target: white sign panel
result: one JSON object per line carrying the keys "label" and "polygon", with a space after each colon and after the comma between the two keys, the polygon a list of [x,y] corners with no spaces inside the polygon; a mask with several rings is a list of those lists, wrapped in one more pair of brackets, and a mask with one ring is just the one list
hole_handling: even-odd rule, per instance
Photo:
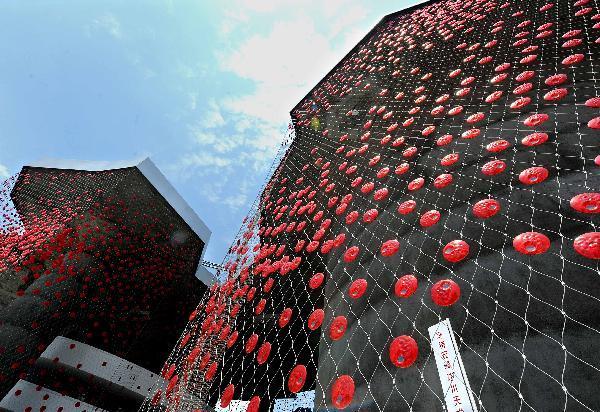
{"label": "white sign panel", "polygon": [[457,346],[449,319],[445,320],[428,328],[429,333],[431,340],[431,347],[434,353],[435,359],[448,412],[477,412],[475,398],[471,390],[462,360]]}

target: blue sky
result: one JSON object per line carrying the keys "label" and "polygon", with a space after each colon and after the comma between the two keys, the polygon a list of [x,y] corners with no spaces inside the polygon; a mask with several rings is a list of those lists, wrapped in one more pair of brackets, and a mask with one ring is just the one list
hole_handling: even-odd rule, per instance
{"label": "blue sky", "polygon": [[261,186],[286,129],[290,110],[384,15],[408,6],[408,1],[301,0],[203,1],[181,0],[110,1],[3,0],[0,7],[0,179],[15,174],[25,164],[44,158],[95,160],[132,160],[150,156],[171,182],[214,232],[205,258],[219,263]]}

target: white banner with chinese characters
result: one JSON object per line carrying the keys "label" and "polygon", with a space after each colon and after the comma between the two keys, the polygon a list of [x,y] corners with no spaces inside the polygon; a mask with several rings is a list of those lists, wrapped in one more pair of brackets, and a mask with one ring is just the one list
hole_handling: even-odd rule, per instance
{"label": "white banner with chinese characters", "polygon": [[454,335],[449,319],[445,320],[428,328],[429,333],[431,340],[431,347],[434,353],[435,359],[448,412],[476,412],[478,411],[473,393],[471,390],[465,369],[455,340]]}

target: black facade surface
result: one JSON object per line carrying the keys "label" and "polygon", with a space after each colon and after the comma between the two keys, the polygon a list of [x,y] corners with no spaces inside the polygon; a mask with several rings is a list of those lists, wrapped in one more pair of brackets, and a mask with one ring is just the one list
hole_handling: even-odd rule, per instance
{"label": "black facade surface", "polygon": [[[261,396],[261,408],[267,411],[276,399],[295,397],[288,387],[289,372],[299,363],[307,368],[307,379],[301,390],[305,391],[314,390],[318,360],[318,347],[322,329],[312,331],[307,328],[308,318],[315,309],[323,307],[323,297],[321,292],[307,287],[309,280],[315,273],[324,272],[326,268],[320,258],[311,253],[292,254],[303,259],[298,268],[288,274],[282,275],[276,272],[267,276],[255,276],[250,285],[258,290],[253,300],[241,306],[240,314],[235,318],[235,328],[240,334],[234,346],[225,352],[223,363],[226,367],[221,378],[211,386],[212,402],[216,403],[222,392],[229,383],[236,382],[241,389],[238,399],[247,400],[256,395]],[[292,143],[279,169],[271,180],[273,186],[284,176],[294,176],[298,173],[297,164],[303,162],[304,152],[296,148],[296,143]],[[318,229],[318,224],[309,223],[303,232],[285,232],[277,236],[277,246],[286,245],[285,252],[279,256],[271,255],[272,261],[294,252],[293,248],[299,240],[310,241],[308,234]],[[256,349],[251,355],[245,354],[244,347],[251,334],[257,334],[259,338],[257,348],[265,341],[272,345],[271,355],[265,364],[259,365],[256,359]],[[288,325],[281,329],[278,325],[278,319],[285,308],[292,308],[293,314]],[[262,227],[275,226],[279,224],[270,213],[261,213]],[[255,307],[262,297],[267,301],[265,311],[258,315],[255,314]],[[275,280],[274,285],[269,292],[265,292],[264,286],[269,276]],[[271,237],[262,235],[260,239],[262,245],[273,245]],[[265,205],[279,196],[272,192],[270,198],[263,198]]]}
{"label": "black facade surface", "polygon": [[[426,328],[448,317],[454,328],[472,388],[480,403],[481,410],[594,410],[600,407],[600,400],[593,390],[600,360],[593,337],[598,329],[597,263],[574,252],[572,239],[597,227],[598,218],[573,211],[568,202],[574,195],[600,188],[600,179],[593,159],[598,153],[598,132],[585,126],[598,112],[581,104],[597,94],[594,76],[598,48],[591,18],[573,15],[585,6],[575,7],[572,2],[558,1],[550,13],[537,11],[547,2],[516,2],[502,10],[499,3],[481,20],[464,23],[474,31],[443,41],[438,34],[414,40],[419,47],[425,39],[436,45],[430,51],[420,47],[397,54],[397,63],[370,63],[385,70],[368,73],[368,67],[357,68],[356,54],[348,56],[326,79],[292,113],[296,121],[296,142],[304,142],[303,152],[318,148],[316,156],[331,162],[329,181],[337,183],[332,195],[355,194],[351,209],[362,212],[375,207],[380,213],[375,223],[346,225],[340,218],[332,228],[334,233],[345,229],[350,235],[349,244],[361,247],[361,257],[349,265],[342,260],[343,249],[323,257],[330,277],[325,287],[326,320],[342,313],[350,320],[345,340],[333,342],[324,333],[320,342],[316,409],[331,408],[331,383],[341,374],[351,374],[357,386],[350,410],[443,410],[445,406]],[[415,365],[405,370],[396,368],[389,360],[388,347],[394,336],[411,335],[418,343],[420,355]],[[402,12],[384,20],[358,48],[386,58],[396,45],[375,44],[408,19]],[[400,148],[380,145],[389,124],[404,120],[415,103],[415,88],[424,84],[430,97],[423,102],[412,126],[391,132],[392,140],[403,135],[407,142]],[[550,253],[529,257],[514,251],[511,239],[525,231],[544,232],[551,240]],[[457,281],[463,294],[457,305],[444,309],[432,303],[430,285],[445,277]],[[514,77],[524,70],[534,70],[532,103],[521,111],[508,108],[517,97],[510,92],[520,84]],[[452,239],[465,239],[471,247],[468,260],[453,265],[441,258],[441,248]],[[542,99],[550,89],[543,80],[556,73],[568,74],[568,95],[557,104]],[[357,176],[391,190],[388,199],[380,203],[347,185]],[[502,204],[502,213],[483,222],[470,213],[473,203],[490,195]],[[396,279],[407,272],[417,275],[420,287],[410,299],[402,300],[392,295]],[[529,188],[518,181],[519,172],[531,166],[544,166],[551,171],[548,180]],[[445,93],[452,95],[444,106],[463,105],[465,115],[433,117],[428,113],[439,104],[432,100]],[[541,31],[535,29],[548,21],[554,23],[552,37],[513,47],[518,32],[530,30],[529,40]],[[413,11],[434,14],[444,9],[473,10],[479,3],[435,2]],[[480,47],[472,64],[462,62],[468,54],[455,49],[461,42],[485,44],[494,39],[499,43],[488,51]],[[356,277],[365,277],[372,286],[359,302],[348,298],[347,288]],[[341,88],[340,76],[363,75],[361,87],[355,86],[345,97],[333,96],[329,91]],[[576,50],[561,47],[563,33],[580,28],[586,45]],[[508,172],[491,178],[480,173],[483,165],[493,159],[505,160]],[[533,148],[520,144],[521,139],[536,130],[550,134],[549,143]],[[404,175],[378,179],[375,173],[386,165],[392,169],[406,160],[412,168]],[[418,217],[430,208],[442,212],[441,222],[427,230],[419,225]],[[346,158],[349,149],[362,147],[363,124],[373,118],[367,153]],[[392,258],[383,258],[378,251],[383,241],[396,238],[401,242],[400,252]],[[522,122],[532,112],[549,114],[551,120],[534,130]],[[496,86],[490,82],[499,63],[511,63],[508,79]],[[539,45],[537,61],[520,65],[524,47],[531,44]],[[430,183],[441,173],[453,173],[454,183],[438,191]],[[471,93],[461,98],[452,94],[466,76],[474,76]],[[497,139],[507,139],[511,148],[498,154],[488,152],[484,146]],[[563,59],[575,52],[586,53],[585,62],[571,68],[560,64]],[[396,210],[400,202],[413,198],[418,205],[414,213],[402,217]],[[382,107],[397,114],[389,122],[367,112],[371,106]],[[440,159],[452,151],[460,154],[460,162],[450,167],[440,166]],[[359,167],[351,178],[337,169],[344,160]],[[423,176],[426,187],[409,193],[406,183]],[[486,113],[484,122],[471,126],[464,119],[476,112]],[[470,141],[459,136],[472,126],[481,129],[481,135]],[[436,138],[449,133],[456,138],[450,146],[436,146]],[[485,96],[502,89],[504,97],[493,104],[484,103]],[[415,158],[403,159],[402,152],[408,145],[419,149]],[[504,20],[502,33],[490,34],[493,23]],[[436,127],[434,135],[424,137],[421,131],[430,124]],[[457,67],[464,72],[454,80],[447,75]],[[476,64],[486,54],[494,57],[490,64]],[[377,153],[382,160],[374,167],[367,164]],[[317,117],[319,128],[301,122]],[[350,137],[344,143],[336,142],[345,133]],[[405,99],[394,100],[398,92],[405,92]],[[531,21],[527,28],[516,27],[525,20]],[[432,74],[428,81],[419,80],[426,73]],[[378,95],[384,88],[390,90],[387,96]],[[418,67],[421,72],[412,75],[409,70]],[[343,144],[346,148],[339,154],[334,151]],[[346,115],[350,110],[359,110],[355,116]],[[428,20],[424,14],[415,24]],[[317,203],[326,204],[327,194]],[[361,90],[369,82],[370,90]]]}
{"label": "black facade surface", "polygon": [[[227,282],[200,305],[208,314],[190,322],[187,331],[204,342],[212,342],[228,324],[239,335],[235,344],[219,353],[219,374],[215,381],[181,385],[186,390],[193,387],[217,404],[230,389],[234,400],[261,398],[259,411],[272,411],[275,399],[292,398],[287,381],[295,365],[307,366],[307,380],[301,390],[316,390],[314,410],[383,411],[470,411],[465,405],[446,404],[428,328],[447,318],[451,323],[478,411],[599,411],[600,397],[594,389],[600,373],[598,260],[576,252],[573,241],[584,233],[598,234],[598,216],[570,206],[573,196],[599,191],[599,101],[586,102],[598,96],[597,82],[600,14],[594,1],[480,1],[431,1],[385,17],[291,112],[295,135],[223,262]],[[401,334],[414,338],[419,349],[415,363],[405,368],[395,367],[390,358],[390,342]],[[432,297],[432,285],[443,279],[451,279],[460,287],[461,297],[451,306],[439,306]],[[512,242],[524,232],[536,232],[548,238],[548,250],[528,256]],[[203,366],[187,362],[188,349],[173,350],[171,361],[180,377],[203,370]],[[461,239],[470,246],[466,259],[453,263],[442,256],[448,242]],[[473,204],[488,197],[499,201],[501,211],[485,220],[473,214]],[[406,299],[394,294],[398,278],[411,273],[419,280],[415,293]],[[345,374],[353,379],[355,392],[347,391],[348,405],[340,406],[334,383]],[[545,167],[549,177],[525,184],[519,174],[531,167]],[[275,323],[283,307],[292,307],[297,315],[284,331]],[[349,285],[362,277],[369,283],[364,296],[354,299],[349,296]],[[332,339],[332,321],[343,315],[349,324],[340,340]],[[315,309],[324,309],[323,325],[313,332],[308,328],[308,319]],[[269,360],[261,366],[256,362],[257,350],[264,341],[272,344]],[[398,239],[399,252],[387,257],[380,252],[384,241]],[[505,171],[491,176],[482,171],[490,161],[504,161]],[[423,213],[439,210],[441,219],[428,228],[420,223]],[[547,133],[548,141],[527,146],[522,140],[533,133]],[[414,199],[417,207],[409,214],[398,213],[399,204]],[[452,174],[452,183],[442,188],[433,183],[441,174]],[[311,289],[309,280],[319,271],[325,274],[324,284]],[[256,348],[248,353],[243,349],[252,333],[258,336]],[[351,246],[360,248],[355,261],[345,258]],[[456,164],[441,164],[450,153],[459,155]],[[409,184],[419,177],[425,182],[420,189],[409,189]],[[536,124],[526,120],[533,114],[549,116]],[[255,314],[260,299],[265,299],[265,312]],[[364,214],[374,210],[379,215],[369,223]],[[438,142],[445,134],[453,137],[446,145]],[[600,256],[597,242],[589,248]],[[253,299],[247,296],[253,286],[257,291]],[[376,199],[380,189],[388,193]],[[272,291],[263,290],[272,281]]]}
{"label": "black facade surface", "polygon": [[[159,372],[171,348],[176,342],[191,312],[207,288],[195,275],[204,244],[167,202],[135,167],[98,172],[25,167],[20,173],[10,195],[22,227],[18,235],[7,239],[15,244],[2,264],[2,287],[7,297],[0,311],[0,359],[2,396],[13,386],[17,379],[22,378],[76,398],[90,400],[98,406],[114,404],[116,398],[106,388],[98,387],[86,379],[67,376],[35,365],[37,358],[56,336],[62,336],[86,343],[119,356],[155,373]],[[129,410],[137,409],[138,405],[130,406]]]}

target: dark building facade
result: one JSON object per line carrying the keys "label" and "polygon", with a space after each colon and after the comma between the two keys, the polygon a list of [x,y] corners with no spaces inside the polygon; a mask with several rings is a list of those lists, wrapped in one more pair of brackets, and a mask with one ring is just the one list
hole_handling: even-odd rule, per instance
{"label": "dark building facade", "polygon": [[[247,411],[278,411],[277,401],[314,390],[314,410],[387,411],[585,411],[600,409],[600,397],[595,389],[600,378],[600,287],[598,283],[600,188],[600,96],[598,91],[600,12],[593,1],[431,1],[385,17],[291,112],[295,137],[282,149],[273,174],[242,226],[223,265],[229,279],[201,302],[202,314],[188,323],[185,336],[195,343],[177,347],[171,354],[167,404],[191,412],[195,404],[180,402],[192,390],[197,398]],[[159,402],[146,402],[143,410],[159,410]]]}
{"label": "dark building facade", "polygon": [[[0,381],[2,396],[13,396],[11,389],[19,379],[107,410],[136,410],[146,395],[135,381],[141,381],[144,374],[158,376],[171,348],[175,345],[192,311],[211,283],[211,275],[199,264],[210,232],[148,158],[139,164],[99,170],[83,162],[78,169],[63,165],[26,166],[15,178],[5,184],[2,194],[3,221],[0,269],[2,306],[0,310]],[[127,375],[135,392],[119,391],[112,387]]]}

